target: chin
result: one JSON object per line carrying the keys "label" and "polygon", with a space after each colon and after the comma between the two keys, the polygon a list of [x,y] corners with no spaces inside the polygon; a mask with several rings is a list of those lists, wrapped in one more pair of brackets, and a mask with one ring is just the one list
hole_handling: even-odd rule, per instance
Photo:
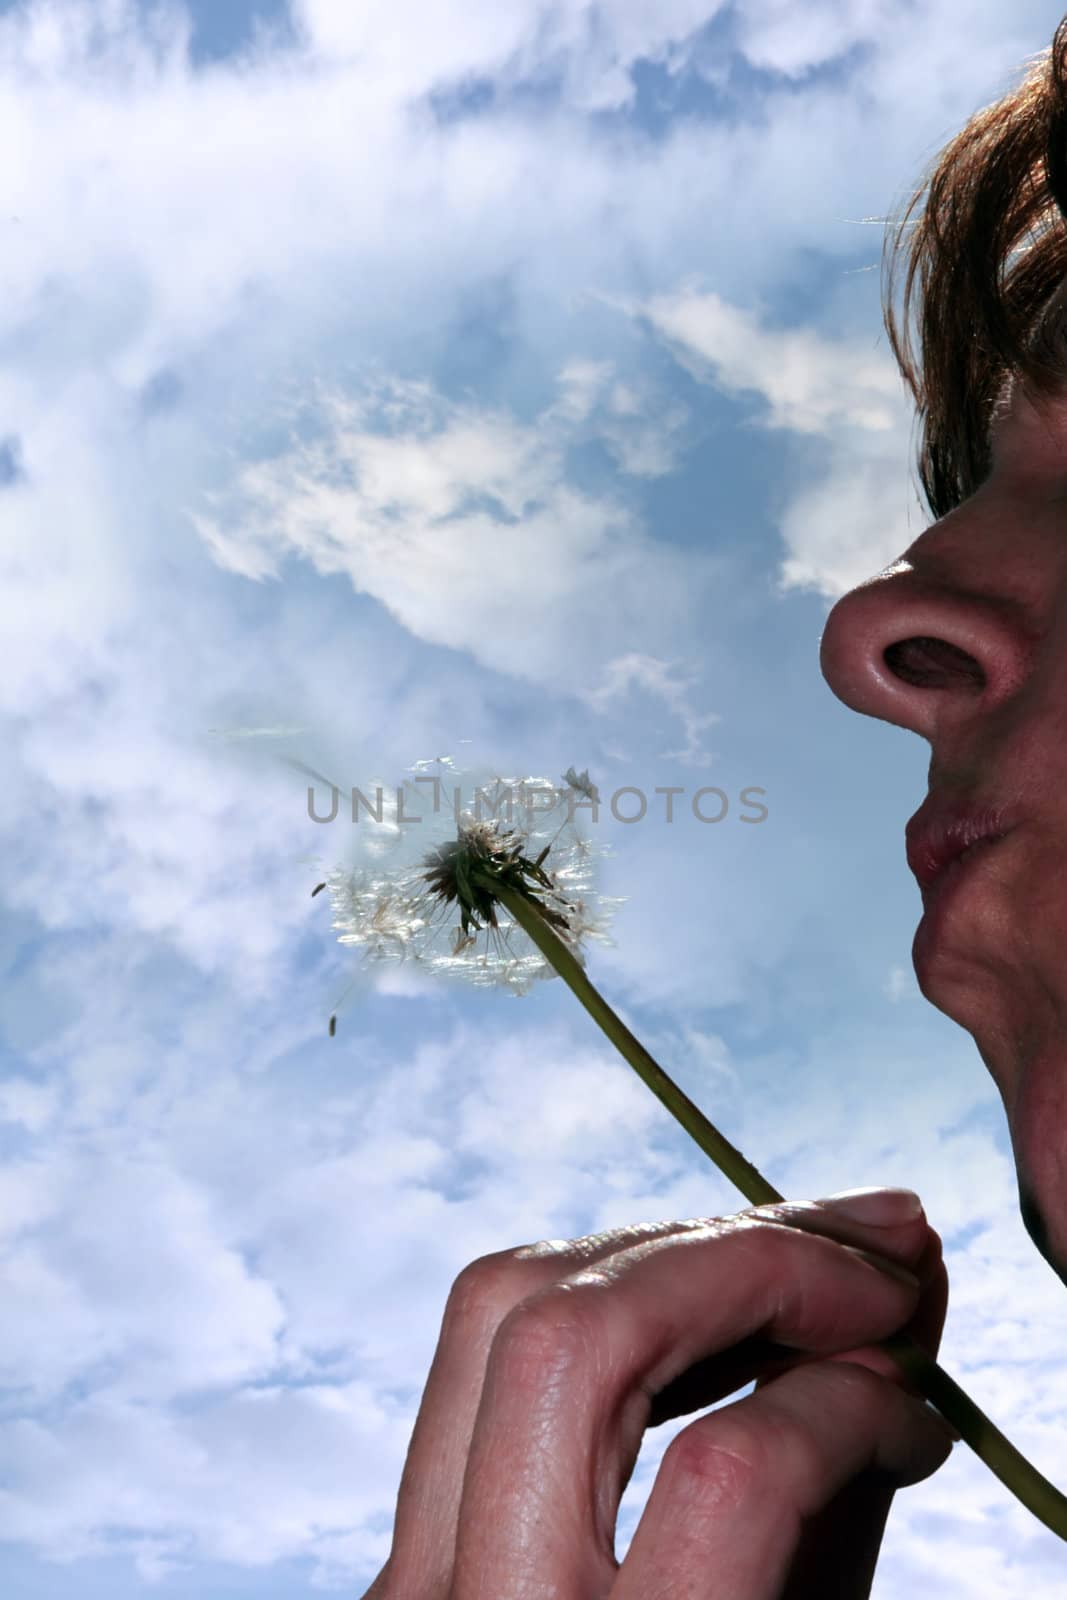
{"label": "chin", "polygon": [[1008,1119],[1016,1167],[1020,1213],[1025,1227],[1037,1250],[1067,1287],[1067,1129],[1061,1119],[1064,1112],[1063,1061],[1052,1063],[1045,1059],[1025,1074]]}
{"label": "chin", "polygon": [[953,961],[946,949],[940,962],[930,962],[922,987],[926,998],[970,1033],[1001,1098],[1006,1117],[1017,1177],[1020,1217],[1035,1247],[1067,1288],[1067,1038],[1059,996],[1051,1006],[1047,984],[1028,983],[1022,971],[995,974],[990,961],[978,983],[975,965],[964,960]]}
{"label": "chin", "polygon": [[958,953],[950,948],[916,954],[913,945],[913,968],[919,990],[926,1001],[972,1036],[998,1085],[1004,1083],[1000,1070],[994,1068],[990,1055],[999,1062],[1005,1051],[997,1045],[988,1053],[982,1042],[1004,1039],[1009,1057],[1015,1057],[1016,1031],[1004,1027],[1002,999],[1003,975],[995,962],[979,963],[969,951]]}
{"label": "chin", "polygon": [[1062,1242],[1057,1242],[1053,1237],[1041,1205],[1033,1191],[1020,1180],[1019,1189],[1020,1212],[1026,1230],[1037,1249],[1063,1284],[1067,1287],[1067,1250]]}

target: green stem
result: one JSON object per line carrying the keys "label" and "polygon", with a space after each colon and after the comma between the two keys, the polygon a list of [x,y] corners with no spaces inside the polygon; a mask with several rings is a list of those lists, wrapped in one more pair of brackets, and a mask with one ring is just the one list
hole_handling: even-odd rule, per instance
{"label": "green stem", "polygon": [[[577,958],[524,896],[493,878],[479,876],[483,885],[507,909],[634,1070],[726,1177],[755,1205],[775,1203],[784,1199],[718,1130],[655,1061],[591,983]],[[1067,1540],[1067,1497],[1032,1466],[954,1380],[908,1335],[899,1333],[879,1342],[911,1384],[934,1405],[1003,1484],[1050,1530]]]}

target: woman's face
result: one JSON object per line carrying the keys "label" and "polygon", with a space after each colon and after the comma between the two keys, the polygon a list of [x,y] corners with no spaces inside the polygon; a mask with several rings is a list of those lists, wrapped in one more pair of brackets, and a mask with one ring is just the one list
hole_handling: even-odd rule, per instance
{"label": "woman's face", "polygon": [[1067,394],[1038,408],[1014,382],[1006,388],[994,429],[992,472],[978,493],[921,535],[896,564],[839,600],[829,615],[822,642],[822,669],[832,689],[849,707],[917,732],[932,747],[926,816],[956,802],[1003,811],[1010,831],[923,893],[927,908],[912,950],[918,984],[928,1000],[971,1033],[1003,1099],[1013,1145],[1024,1221],[1039,1249],[1067,1283]]}

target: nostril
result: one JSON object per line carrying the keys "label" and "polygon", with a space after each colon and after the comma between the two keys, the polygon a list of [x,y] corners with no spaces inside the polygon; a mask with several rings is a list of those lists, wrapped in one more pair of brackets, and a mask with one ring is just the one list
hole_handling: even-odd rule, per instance
{"label": "nostril", "polygon": [[883,651],[883,659],[895,676],[905,682],[925,688],[972,687],[982,691],[986,683],[986,676],[979,662],[965,651],[945,640],[926,636],[916,636],[890,645]]}

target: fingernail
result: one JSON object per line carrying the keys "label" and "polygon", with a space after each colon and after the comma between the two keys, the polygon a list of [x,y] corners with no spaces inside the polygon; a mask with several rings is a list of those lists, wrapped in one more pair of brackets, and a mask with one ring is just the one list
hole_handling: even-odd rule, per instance
{"label": "fingernail", "polygon": [[917,1220],[923,1213],[922,1203],[918,1195],[909,1189],[896,1187],[867,1187],[843,1191],[820,1200],[818,1204],[832,1209],[839,1214],[860,1223],[877,1226],[894,1226]]}

